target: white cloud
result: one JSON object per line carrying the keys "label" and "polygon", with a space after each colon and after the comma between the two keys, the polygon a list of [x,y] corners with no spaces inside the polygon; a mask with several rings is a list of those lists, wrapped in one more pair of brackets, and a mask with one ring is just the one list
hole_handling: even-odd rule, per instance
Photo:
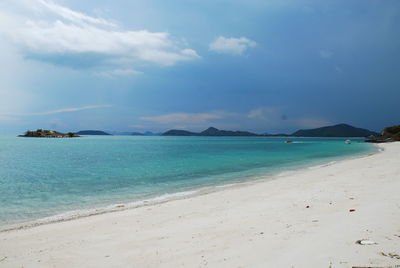
{"label": "white cloud", "polygon": [[184,55],[195,58],[200,58],[200,57],[195,50],[191,49],[183,49],[182,51],[181,49],[181,54]]}
{"label": "white cloud", "polygon": [[247,113],[247,117],[253,119],[258,119],[265,120],[270,119],[276,117],[278,118],[279,116],[279,111],[277,108],[269,107],[259,107],[251,110]]}
{"label": "white cloud", "polygon": [[43,0],[38,0],[36,1],[42,5],[42,6],[47,8],[50,11],[70,21],[77,23],[83,23],[81,24],[88,23],[97,24],[107,26],[115,26],[117,25],[105,19],[99,18],[95,18],[84,14],[73,10],[66,7],[61,6],[49,1]]}
{"label": "white cloud", "polygon": [[[20,7],[0,10],[0,34],[17,46],[25,53],[50,55],[55,54],[97,53],[105,56],[117,58],[127,58],[133,61],[166,65],[172,65],[178,62],[196,59],[200,56],[194,50],[187,48],[179,48],[166,32],[151,32],[147,30],[132,31],[120,28],[114,22],[101,18],[97,18],[81,13],[47,0],[34,0],[30,1],[16,0]],[[8,1],[11,6],[15,6],[14,2]]]}
{"label": "white cloud", "polygon": [[145,129],[146,127],[146,126],[138,124],[129,124],[128,126],[129,128],[140,129]]}
{"label": "white cloud", "polygon": [[332,125],[332,122],[322,117],[305,116],[299,115],[287,116],[282,107],[266,106],[252,108],[247,112],[242,112],[214,111],[202,113],[174,113],[158,115],[159,116],[140,117],[139,120],[151,122],[147,126],[147,123],[142,124],[147,128],[156,126],[162,128],[187,129],[193,131],[201,131],[210,126],[216,127],[220,129],[235,130],[245,130],[260,133],[291,133],[295,130],[307,128],[313,128]]}
{"label": "white cloud", "polygon": [[213,119],[218,119],[222,118],[222,115],[210,113],[172,113],[170,114],[166,114],[157,116],[147,117],[140,117],[141,120],[150,121],[163,124],[178,123],[205,123]]}
{"label": "white cloud", "polygon": [[263,117],[263,112],[261,108],[258,108],[251,110],[247,115],[248,118],[258,118]]}
{"label": "white cloud", "polygon": [[319,53],[320,57],[324,59],[329,59],[333,56],[333,52],[329,50],[320,50]]}
{"label": "white cloud", "polygon": [[85,110],[95,109],[104,108],[108,108],[113,106],[108,104],[106,105],[90,105],[77,107],[61,108],[63,109],[51,110],[42,112],[24,113],[2,113],[2,115],[14,115],[25,116],[44,115],[48,115],[62,113],[71,112],[75,112]]}
{"label": "white cloud", "polygon": [[11,117],[5,116],[0,116],[0,121],[7,121],[14,120],[16,119]]}
{"label": "white cloud", "polygon": [[304,117],[306,118],[301,118],[296,120],[297,126],[304,128],[315,128],[327,126],[332,124],[329,120],[322,118],[312,118]]}
{"label": "white cloud", "polygon": [[34,113],[31,114],[34,115],[45,115],[61,113],[70,112],[74,112],[84,110],[95,109],[104,108],[108,108],[113,106],[111,105],[89,105],[87,106],[75,107],[59,109],[57,110],[52,110],[44,112]]}
{"label": "white cloud", "polygon": [[143,72],[137,71],[133,69],[117,69],[113,70],[99,72],[95,72],[94,75],[100,77],[110,79],[117,77],[126,76],[131,76],[143,74]]}
{"label": "white cloud", "polygon": [[236,38],[228,38],[221,36],[220,36],[209,45],[209,50],[212,51],[219,53],[232,54],[236,55],[240,55],[242,54],[249,48],[255,47],[258,44],[254,41],[244,37]]}
{"label": "white cloud", "polygon": [[[320,127],[327,126],[333,123],[327,119],[321,117],[303,116],[295,116],[295,115],[288,117],[285,112],[281,108],[277,107],[258,107],[250,110],[246,115],[246,120],[251,124],[256,124],[267,127],[268,131],[279,129],[305,128],[315,128]],[[236,118],[240,118],[238,115]]]}
{"label": "white cloud", "polygon": [[343,69],[337,66],[334,67],[336,68],[334,68],[337,73],[343,73]]}

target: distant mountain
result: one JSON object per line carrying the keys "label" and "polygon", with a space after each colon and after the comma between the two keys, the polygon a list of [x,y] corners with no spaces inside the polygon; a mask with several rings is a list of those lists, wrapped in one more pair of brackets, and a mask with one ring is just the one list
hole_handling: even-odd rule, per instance
{"label": "distant mountain", "polygon": [[287,137],[291,135],[288,134],[281,133],[277,134],[273,134],[265,133],[264,136],[273,137]]}
{"label": "distant mountain", "polygon": [[209,127],[209,128],[199,133],[187,131],[185,130],[170,130],[162,134],[164,136],[263,136],[249,132],[243,131],[234,131],[220,130],[216,128],[212,127]]}
{"label": "distant mountain", "polygon": [[236,131],[220,130],[216,128],[211,127],[201,132],[192,132],[184,130],[177,130],[175,129],[169,130],[162,134],[164,136],[249,136],[284,137],[292,136],[299,137],[367,137],[373,135],[377,135],[377,133],[366,129],[358,128],[351,126],[347,124],[340,124],[336,125],[312,129],[300,130],[297,131],[292,134],[261,134],[257,134],[245,131]]}
{"label": "distant mountain", "polygon": [[112,135],[123,136],[128,136],[132,135],[132,132],[128,132],[124,131],[126,132],[120,131],[108,131],[106,132]]}
{"label": "distant mountain", "polygon": [[220,130],[216,128],[212,127],[209,127],[209,128],[199,133],[200,136],[258,136],[260,135],[244,131],[234,131]]}
{"label": "distant mountain", "polygon": [[339,124],[337,125],[329,126],[325,127],[303,130],[299,130],[293,133],[291,136],[302,137],[365,137],[378,134],[377,133],[366,129],[358,128],[352,126],[347,124]]}
{"label": "distant mountain", "polygon": [[97,130],[83,130],[81,131],[76,132],[76,134],[81,135],[112,135],[103,131]]}
{"label": "distant mountain", "polygon": [[154,133],[150,131],[147,131],[143,133],[137,132],[130,133],[132,134],[130,135],[137,136],[159,136],[162,134],[160,133]]}
{"label": "distant mountain", "polygon": [[184,130],[179,130],[171,129],[173,130],[169,130],[162,134],[162,136],[199,136],[199,133],[196,133]]}

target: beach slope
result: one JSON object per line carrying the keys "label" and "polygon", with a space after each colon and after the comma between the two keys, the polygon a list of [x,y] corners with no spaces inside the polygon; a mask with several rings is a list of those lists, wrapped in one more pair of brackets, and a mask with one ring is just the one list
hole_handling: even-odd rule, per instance
{"label": "beach slope", "polygon": [[[18,230],[0,232],[0,267],[294,267],[298,268],[375,267],[386,267],[400,265],[400,143],[382,144],[384,152],[356,159],[351,159],[317,168],[306,169],[269,180],[248,183],[205,194],[159,204]],[[356,242],[363,239],[369,240],[370,245],[361,245]]]}

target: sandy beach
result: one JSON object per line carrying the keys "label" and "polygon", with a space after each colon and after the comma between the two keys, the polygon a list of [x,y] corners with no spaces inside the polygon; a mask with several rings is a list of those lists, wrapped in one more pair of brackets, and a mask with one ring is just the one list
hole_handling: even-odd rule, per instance
{"label": "sandy beach", "polygon": [[[0,267],[294,267],[298,268],[375,267],[397,267],[400,263],[400,142],[381,145],[384,151],[370,156],[342,161],[321,167],[306,169],[274,179],[244,184],[209,193],[158,204],[17,230],[0,232]],[[363,239],[367,240],[367,245],[361,245],[356,242]]]}

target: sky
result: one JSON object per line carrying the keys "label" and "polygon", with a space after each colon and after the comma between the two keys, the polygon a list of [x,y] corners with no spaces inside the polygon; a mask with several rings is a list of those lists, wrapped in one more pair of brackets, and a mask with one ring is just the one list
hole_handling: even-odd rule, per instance
{"label": "sky", "polygon": [[378,131],[389,125],[400,124],[398,105],[400,98],[400,1],[396,0],[137,0],[102,0],[90,1],[68,0],[0,0],[0,134],[12,134],[39,128],[72,131],[95,129],[111,131],[142,132],[147,131],[162,132],[172,128],[199,131],[211,126],[229,130],[245,130],[260,133],[290,133],[296,130],[343,123]]}

